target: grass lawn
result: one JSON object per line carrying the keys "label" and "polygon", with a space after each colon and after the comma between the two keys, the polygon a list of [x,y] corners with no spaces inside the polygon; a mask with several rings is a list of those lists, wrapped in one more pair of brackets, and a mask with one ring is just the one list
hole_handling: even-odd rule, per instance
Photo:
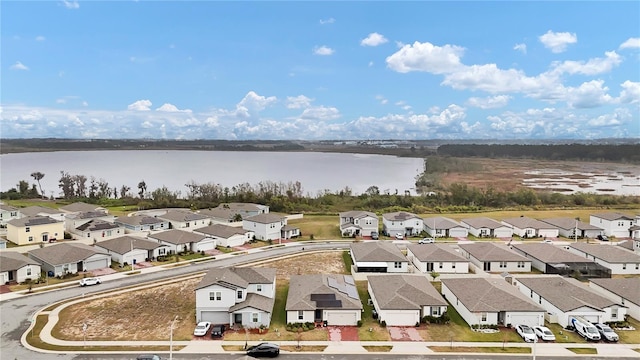
{"label": "grass lawn", "polygon": [[623,330],[614,330],[618,335],[620,339],[620,343],[635,344],[640,342],[640,321],[636,320],[629,316],[627,321],[636,329],[631,331]]}
{"label": "grass lawn", "polygon": [[531,353],[531,349],[526,347],[477,347],[439,346],[429,346],[428,348],[435,352],[449,352],[472,353]]}
{"label": "grass lawn", "polygon": [[389,352],[392,350],[393,346],[366,346],[366,345],[362,347],[369,352]]}
{"label": "grass lawn", "polygon": [[573,331],[570,331],[562,328],[562,326],[558,324],[545,322],[545,326],[549,328],[550,331],[554,334],[556,338],[555,342],[560,343],[586,343],[586,341],[579,335]]}
{"label": "grass lawn", "polygon": [[577,354],[587,354],[592,355],[597,354],[597,349],[595,348],[569,348],[568,346],[567,350],[569,350]]}
{"label": "grass lawn", "polygon": [[297,240],[309,240],[313,234],[313,239],[317,240],[328,239],[340,239],[341,235],[339,229],[339,219],[337,214],[333,215],[309,215],[305,214],[304,218],[289,221],[288,224],[295,227],[299,227],[302,235]]}
{"label": "grass lawn", "polygon": [[358,333],[360,341],[390,341],[391,338],[388,330],[380,325],[378,321],[372,317],[372,312],[373,306],[368,304],[369,295],[367,285],[367,281],[356,281],[356,286],[363,305],[364,312],[362,314],[362,326],[358,328]]}

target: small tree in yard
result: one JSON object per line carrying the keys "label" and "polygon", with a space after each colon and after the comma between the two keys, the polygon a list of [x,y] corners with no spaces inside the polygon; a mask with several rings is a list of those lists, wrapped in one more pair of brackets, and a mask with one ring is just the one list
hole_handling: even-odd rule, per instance
{"label": "small tree in yard", "polygon": [[433,271],[430,274],[430,275],[433,279],[433,281],[437,281],[435,280],[441,275],[437,272]]}

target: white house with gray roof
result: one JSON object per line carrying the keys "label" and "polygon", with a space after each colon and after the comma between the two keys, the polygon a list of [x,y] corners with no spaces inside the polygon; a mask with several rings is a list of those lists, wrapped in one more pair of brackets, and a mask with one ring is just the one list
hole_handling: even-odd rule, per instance
{"label": "white house with gray roof", "polygon": [[28,256],[39,263],[43,271],[54,274],[51,276],[61,276],[67,273],[90,272],[94,270],[111,267],[111,258],[109,254],[91,246],[79,243],[69,243],[65,242],[29,251]]}
{"label": "white house with gray roof", "polygon": [[433,243],[431,244],[414,244],[407,246],[407,259],[422,273],[428,274],[434,271],[438,273],[469,273],[469,260],[466,259],[449,244],[443,244]]}
{"label": "white house with gray roof", "polygon": [[95,204],[90,204],[83,202],[76,202],[63,206],[58,209],[66,214],[76,214],[84,212],[107,212],[109,211],[105,208]]}
{"label": "white house with gray roof", "polygon": [[640,320],[640,278],[636,277],[631,278],[597,279],[590,279],[589,287],[598,293],[618,303],[627,307],[627,314],[637,320]]}
{"label": "white house with gray roof", "polygon": [[289,288],[285,306],[287,323],[305,323],[309,322],[320,323],[326,322],[330,326],[355,326],[360,321],[363,307],[352,275],[332,274],[311,274],[309,275],[291,275],[289,283]]}
{"label": "white house with gray roof", "polygon": [[594,238],[603,233],[603,229],[585,222],[580,221],[574,218],[550,218],[546,219],[541,219],[541,221],[549,224],[559,229],[559,235],[571,239],[575,239],[577,233],[577,238]]}
{"label": "white house with gray roof", "polygon": [[571,316],[580,316],[593,323],[623,321],[627,310],[626,306],[598,294],[594,291],[572,278],[568,278],[557,275],[544,275],[546,276],[518,277],[514,278],[514,285],[523,294],[546,310],[547,321],[566,327],[570,324]]}
{"label": "white house with gray roof", "polygon": [[264,241],[274,240],[278,240],[282,238],[282,229],[287,223],[287,219],[284,215],[272,213],[265,213],[245,218],[243,218],[243,229],[254,232],[256,239]]}
{"label": "white house with gray roof", "polygon": [[358,242],[350,244],[350,253],[353,263],[355,272],[370,272],[393,273],[406,273],[409,271],[408,266],[408,260],[396,245],[390,242],[380,241],[367,241],[363,242]]}
{"label": "white house with gray roof", "polygon": [[122,236],[125,234],[125,227],[112,222],[110,222],[98,219],[93,219],[71,230],[70,233],[74,234],[77,238],[90,239],[96,241],[106,240]]}
{"label": "white house with gray roof", "polygon": [[425,276],[419,275],[395,274],[393,275],[374,275],[368,276],[368,289],[374,308],[377,312],[379,321],[385,321],[388,326],[413,326],[418,323],[426,316],[439,317],[447,311],[447,303]]}
{"label": "white house with gray roof", "polygon": [[631,216],[615,212],[608,212],[606,213],[601,213],[591,214],[589,223],[592,225],[603,229],[604,234],[608,236],[613,236],[622,238],[631,237],[630,229],[634,224],[634,218]]}
{"label": "white house with gray roof", "polygon": [[159,242],[160,244],[167,245],[170,253],[178,253],[188,251],[198,252],[203,251],[205,252],[215,250],[217,244],[215,239],[202,234],[174,229],[150,234],[147,237],[152,240]]}
{"label": "white house with gray roof", "polygon": [[359,211],[353,210],[339,213],[339,224],[341,235],[344,237],[365,236],[370,237],[372,232],[379,232],[379,221],[378,217],[375,213],[367,211]]}
{"label": "white house with gray roof", "polygon": [[442,287],[441,291],[443,295],[469,325],[490,325],[513,326],[524,324],[531,326],[544,325],[544,319],[545,309],[522,294],[513,286],[502,279],[492,278],[470,277],[468,278],[460,278],[442,279]]}
{"label": "white house with gray roof", "polygon": [[21,214],[20,209],[15,207],[0,203],[0,224],[1,226],[5,226],[7,222],[14,219],[18,219],[22,217],[22,212]]}
{"label": "white house with gray roof", "polygon": [[65,230],[70,233],[76,233],[76,229],[84,224],[95,220],[99,220],[111,223],[114,223],[116,216],[108,214],[106,211],[92,211],[88,212],[84,212],[70,213],[66,215],[64,220],[65,226]]}
{"label": "white house with gray roof", "polygon": [[38,262],[18,252],[12,251],[4,251],[0,253],[0,286],[11,282],[24,283],[27,279],[31,280],[35,280],[39,278],[41,274],[41,267]]}
{"label": "white house with gray roof", "polygon": [[266,214],[270,212],[270,209],[268,205],[259,204],[253,203],[223,203],[218,205],[217,209],[228,209],[239,215],[244,219],[250,217],[262,214]]}
{"label": "white house with gray roof", "polygon": [[640,274],[640,255],[633,252],[627,251],[617,246],[606,244],[570,243],[568,250],[578,255],[589,259],[610,269],[612,274]]}
{"label": "white house with gray roof", "polygon": [[418,236],[422,232],[424,231],[424,223],[422,218],[415,214],[401,211],[399,212],[395,212],[382,214],[383,224],[383,233],[389,236],[393,236],[398,233],[403,234],[404,237]]}
{"label": "white house with gray roof", "polygon": [[200,228],[193,231],[196,234],[207,236],[216,240],[217,245],[225,247],[235,247],[240,246],[252,240],[255,232],[246,230],[240,227],[237,227],[220,224],[214,224],[209,226]]}
{"label": "white house with gray roof", "polygon": [[196,305],[196,322],[207,321],[217,324],[241,325],[246,328],[258,328],[262,325],[269,327],[275,301],[276,275],[276,270],[271,268],[252,268],[226,267],[224,268],[213,268],[208,271],[197,286],[195,291]]}
{"label": "white house with gray roof", "polygon": [[476,242],[478,243],[460,244],[459,246],[462,256],[469,260],[472,264],[486,272],[531,272],[531,260],[528,259],[505,246],[487,242]]}
{"label": "white house with gray roof", "polygon": [[468,235],[468,229],[461,224],[451,219],[444,217],[431,217],[429,218],[424,218],[423,220],[426,232],[430,234],[433,237],[462,238],[466,238]]}
{"label": "white house with gray roof", "polygon": [[29,207],[19,208],[23,218],[24,217],[35,217],[40,216],[49,217],[55,220],[64,222],[66,213],[49,207],[37,206],[27,206]]}
{"label": "white house with gray roof", "polygon": [[169,209],[163,214],[158,215],[157,218],[168,221],[171,229],[181,229],[189,231],[200,228],[205,227],[210,225],[211,219],[203,213],[196,213],[186,210]]}
{"label": "white house with gray roof", "polygon": [[157,217],[142,215],[133,215],[131,216],[125,216],[117,217],[114,221],[115,223],[124,227],[126,233],[140,233],[144,232],[149,233],[156,231],[161,231],[170,229],[169,221],[161,219]]}
{"label": "white house with gray roof", "polygon": [[153,260],[160,256],[168,254],[169,246],[148,239],[132,236],[122,236],[112,239],[98,242],[93,246],[97,249],[110,255],[112,260],[119,263],[122,266],[130,265]]}
{"label": "white house with gray roof", "polygon": [[201,209],[196,212],[209,218],[212,224],[228,224],[232,223],[237,222],[241,224],[242,217],[236,211],[226,208],[217,208]]}
{"label": "white house with gray roof", "polygon": [[558,274],[557,270],[562,267],[571,265],[577,269],[586,268],[594,268],[597,264],[591,260],[577,255],[567,250],[563,247],[545,243],[523,243],[519,244],[515,244],[511,246],[513,250],[531,260],[532,267],[544,273]]}
{"label": "white house with gray roof", "polygon": [[522,217],[509,218],[502,220],[502,224],[511,227],[513,234],[525,238],[541,237],[548,238],[557,238],[559,235],[559,229],[555,226],[532,218],[521,216]]}
{"label": "white house with gray roof", "polygon": [[511,238],[513,234],[512,228],[501,223],[493,219],[485,217],[479,217],[475,218],[466,218],[461,220],[461,224],[467,228],[469,233],[478,238],[483,238],[487,237],[492,238]]}

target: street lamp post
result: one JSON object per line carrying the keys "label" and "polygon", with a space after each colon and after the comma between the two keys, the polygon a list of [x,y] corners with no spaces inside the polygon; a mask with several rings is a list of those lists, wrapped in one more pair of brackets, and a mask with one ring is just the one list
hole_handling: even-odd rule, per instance
{"label": "street lamp post", "polygon": [[175,322],[178,318],[178,315],[176,315],[172,321],[171,323],[170,330],[170,346],[169,359],[172,360],[173,342],[173,331]]}

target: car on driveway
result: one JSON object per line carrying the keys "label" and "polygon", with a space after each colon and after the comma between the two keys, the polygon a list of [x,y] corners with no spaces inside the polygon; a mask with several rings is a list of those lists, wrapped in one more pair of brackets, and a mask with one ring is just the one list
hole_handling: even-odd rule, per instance
{"label": "car on driveway", "polygon": [[375,231],[371,232],[371,239],[374,240],[378,240],[379,238],[379,233]]}
{"label": "car on driveway", "polygon": [[399,240],[403,240],[404,238],[404,234],[400,233],[396,233],[395,236],[396,239]]}
{"label": "car on driveway", "polygon": [[597,235],[597,239],[601,241],[609,241],[609,240],[608,236],[604,235]]}
{"label": "car on driveway", "polygon": [[81,287],[88,286],[96,285],[101,283],[101,280],[97,277],[86,277],[88,278],[84,278],[79,281],[79,284]]}
{"label": "car on driveway", "polygon": [[555,336],[547,327],[543,326],[534,326],[533,329],[537,337],[545,341],[555,341]]}
{"label": "car on driveway", "polygon": [[525,342],[535,342],[537,339],[533,329],[527,325],[521,324],[520,324],[516,326],[516,330],[518,334],[522,337]]}
{"label": "car on driveway", "polygon": [[265,342],[249,347],[246,351],[246,355],[254,357],[276,357],[280,354],[280,349],[278,345],[272,343]]}
{"label": "car on driveway", "polygon": [[225,330],[225,325],[214,325],[212,328],[211,333],[211,337],[214,338],[222,338]]}
{"label": "car on driveway", "polygon": [[194,330],[194,336],[205,336],[208,332],[211,327],[211,322],[202,321],[204,322],[199,322]]}
{"label": "car on driveway", "polygon": [[425,238],[421,239],[418,242],[418,244],[428,244],[435,243],[435,239],[430,237]]}
{"label": "car on driveway", "polygon": [[607,341],[612,342],[617,342],[619,339],[619,337],[608,325],[600,323],[596,323],[598,324],[594,324],[594,325],[601,335],[602,338]]}

